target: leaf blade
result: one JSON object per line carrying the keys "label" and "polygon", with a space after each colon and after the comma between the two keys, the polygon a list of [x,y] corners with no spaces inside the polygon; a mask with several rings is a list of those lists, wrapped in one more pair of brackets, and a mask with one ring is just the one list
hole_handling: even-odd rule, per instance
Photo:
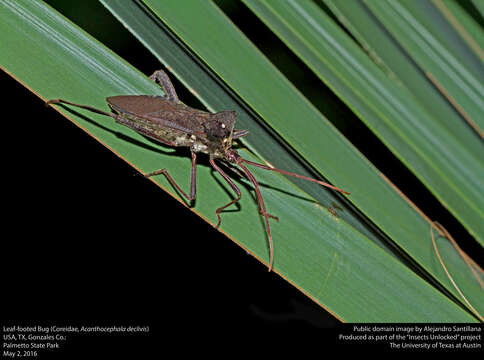
{"label": "leaf blade", "polygon": [[[309,275],[300,285],[319,298],[325,294],[325,300],[320,302],[336,314],[342,314],[347,321],[359,319],[368,320],[385,319],[431,321],[473,321],[472,317],[384,251],[341,222],[335,222],[334,218],[309,201],[306,194],[284,179],[262,171],[257,171],[257,176],[263,182],[273,182],[275,189],[262,188],[266,199],[283,218],[291,219],[274,228],[274,234],[278,236],[281,273],[285,273],[283,266],[293,267],[289,281],[295,281],[295,277]],[[45,99],[63,96],[104,109],[103,98],[113,92],[159,93],[159,89],[137,71],[40,2],[1,2],[0,7],[0,28],[10,35],[5,47],[8,53],[16,56],[0,54],[0,64]],[[177,177],[186,175],[186,166],[189,162],[166,153],[166,149],[150,142],[132,131],[96,115],[81,111],[82,116],[63,109],[77,123],[142,171],[150,170],[162,163]],[[244,246],[248,245],[258,257],[267,258],[264,228],[252,225],[260,221],[256,205],[242,182],[241,186],[244,194],[242,205],[245,210],[236,216],[224,216],[224,228]],[[197,211],[204,219],[213,219],[213,209],[226,199],[226,194],[220,191],[210,191],[214,180],[208,168],[202,166],[199,170],[199,186],[201,190]],[[378,298],[375,291],[366,293],[364,297],[358,295],[363,288],[353,286],[362,274],[366,274],[364,284],[372,289],[388,291],[388,284],[407,282],[409,292],[403,298],[395,291],[387,292],[381,309],[374,307],[369,311],[362,314],[361,308],[369,305]],[[336,262],[340,271],[333,271],[329,280],[334,280],[336,284],[328,295],[326,273],[336,251],[346,257],[343,262]],[[11,6],[24,10],[45,27],[49,23],[49,31],[35,31],[39,28],[27,24],[24,18],[11,10]],[[10,27],[4,20],[14,18],[23,26]],[[291,237],[305,233],[309,235],[298,240],[296,248]],[[384,267],[391,269],[375,280],[374,275]],[[31,71],[33,66],[44,71]],[[52,34],[59,37],[59,42],[52,38]],[[406,303],[411,304],[409,308],[401,306]],[[15,46],[21,42],[25,46]],[[343,294],[350,295],[342,299]],[[351,301],[352,295],[357,301]],[[36,43],[43,46],[35,47]]]}

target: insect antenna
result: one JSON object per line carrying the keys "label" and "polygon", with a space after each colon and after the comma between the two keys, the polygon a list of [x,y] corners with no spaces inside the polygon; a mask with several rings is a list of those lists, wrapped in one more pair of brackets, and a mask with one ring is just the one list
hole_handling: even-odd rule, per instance
{"label": "insect antenna", "polygon": [[[273,245],[272,238],[270,230],[269,221],[269,215],[266,211],[266,209],[257,181],[251,172],[239,161],[237,161],[237,165],[242,169],[254,186],[255,189],[260,210],[264,216],[266,228],[268,236],[269,243],[270,257],[270,262],[268,268],[271,272],[273,265]],[[239,157],[239,160],[245,160]]]}
{"label": "insect antenna", "polygon": [[271,167],[261,164],[247,160],[241,157],[234,152],[231,153],[233,159],[242,170],[254,186],[260,211],[264,217],[269,243],[270,256],[269,271],[271,271],[273,266],[273,245],[272,238],[270,230],[269,219],[270,215],[267,213],[264,201],[261,194],[257,181],[253,175],[246,166],[241,163],[244,163],[264,169],[273,171],[305,180],[317,183],[323,186],[327,187],[345,194],[349,194],[349,193],[325,182],[287,171]]}
{"label": "insect antenna", "polygon": [[[256,163],[242,158],[238,159],[242,162],[267,170],[269,170],[277,172],[305,180],[317,183],[321,185],[332,189],[345,194],[349,195],[349,192],[347,192],[334,186],[322,181],[294,173],[279,169],[271,167],[262,164]],[[240,162],[239,165],[240,167]]]}

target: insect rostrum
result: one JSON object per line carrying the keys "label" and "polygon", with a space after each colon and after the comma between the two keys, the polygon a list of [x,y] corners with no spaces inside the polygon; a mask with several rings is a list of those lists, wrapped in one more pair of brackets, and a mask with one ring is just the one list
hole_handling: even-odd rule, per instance
{"label": "insect rostrum", "polygon": [[167,168],[144,174],[148,177],[163,174],[174,187],[186,198],[191,202],[196,198],[196,162],[198,153],[208,154],[210,164],[227,182],[236,194],[236,198],[216,210],[217,222],[216,229],[220,226],[221,220],[220,214],[224,209],[240,200],[241,196],[240,190],[224,171],[216,164],[215,159],[237,165],[254,186],[256,193],[259,211],[264,217],[269,243],[270,254],[269,271],[272,269],[274,257],[273,243],[269,223],[269,218],[277,218],[267,213],[265,205],[259,189],[258,183],[254,176],[244,164],[250,165],[311,181],[343,193],[348,193],[325,182],[253,162],[242,158],[232,147],[232,140],[248,135],[248,130],[235,130],[236,115],[235,111],[222,111],[214,114],[191,108],[180,102],[173,86],[167,74],[160,70],[153,73],[150,78],[159,84],[166,96],[136,95],[107,97],[107,103],[115,113],[109,113],[89,106],[76,104],[62,99],[49,100],[46,104],[55,104],[62,103],[78,107],[111,117],[117,122],[128,127],[141,134],[167,145],[177,147],[182,146],[190,148],[192,160],[190,194],[185,193],[178,185],[170,175]]}

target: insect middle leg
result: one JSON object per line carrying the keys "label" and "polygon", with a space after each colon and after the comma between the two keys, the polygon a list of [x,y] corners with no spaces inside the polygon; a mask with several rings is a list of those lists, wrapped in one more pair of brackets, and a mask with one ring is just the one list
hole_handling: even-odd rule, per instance
{"label": "insect middle leg", "polygon": [[145,177],[149,177],[161,174],[163,174],[171,184],[179,192],[187,199],[191,202],[195,201],[196,195],[196,153],[192,151],[191,153],[192,161],[191,175],[190,190],[190,195],[186,194],[174,180],[169,173],[167,169],[162,169],[146,174],[145,173]]}
{"label": "insect middle leg", "polygon": [[162,89],[165,93],[167,99],[178,103],[179,101],[178,97],[176,93],[175,89],[168,76],[163,70],[156,70],[150,77],[150,79],[157,83]]}
{"label": "insect middle leg", "polygon": [[[192,164],[191,170],[190,193],[186,194],[170,175],[167,169],[162,169],[154,171],[150,173],[144,174],[145,177],[149,177],[161,174],[163,174],[175,189],[185,197],[191,203],[195,200],[196,196],[196,159],[197,157],[195,152],[191,150]],[[168,141],[162,137],[153,135],[150,131],[146,130],[141,124],[134,123],[120,116],[113,114],[110,115],[118,122],[134,130],[139,133],[155,139],[167,145],[171,146],[175,146],[177,145],[173,142]]]}

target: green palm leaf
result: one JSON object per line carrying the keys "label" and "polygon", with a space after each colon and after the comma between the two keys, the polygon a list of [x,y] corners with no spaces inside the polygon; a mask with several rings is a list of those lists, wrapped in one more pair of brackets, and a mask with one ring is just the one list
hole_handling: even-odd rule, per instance
{"label": "green palm leaf", "polygon": [[[164,15],[153,21],[153,29],[164,30],[166,37],[157,40],[175,53],[151,49],[170,65],[178,64],[177,75],[200,96],[210,109],[219,110],[230,104],[241,113],[241,123],[255,133],[245,142],[252,151],[283,169],[289,160],[292,168],[323,175],[335,184],[352,192],[351,199],[367,216],[371,208],[379,208],[385,195],[396,208],[394,220],[403,219],[392,228],[408,224],[409,229],[418,223],[423,230],[425,225],[379,175],[375,168],[356,151],[235,28],[212,3],[194,2],[184,9],[179,2],[147,2],[156,13]],[[473,321],[468,313],[402,263],[385,245],[389,239],[396,240],[398,236],[375,233],[362,216],[344,215],[338,220],[323,207],[333,200],[348,204],[316,186],[294,182],[276,174],[254,170],[270,212],[278,215],[281,221],[272,226],[276,247],[276,271],[334,314],[345,321]],[[0,55],[1,66],[44,99],[60,97],[106,110],[104,97],[118,94],[157,94],[161,91],[144,76],[41,2],[21,2],[7,1],[0,4],[0,29],[5,36]],[[156,145],[128,129],[117,125],[109,119],[84,111],[61,109],[70,118],[143,173],[163,166],[168,168],[175,179],[187,178],[189,160],[168,155],[165,147]],[[224,214],[222,228],[230,237],[261,259],[267,261],[268,256],[266,240],[256,205],[245,181],[238,180],[243,193],[240,211],[235,214]],[[199,172],[196,211],[203,218],[213,223],[215,209],[230,200],[225,191],[213,191],[214,179],[209,168],[201,166]],[[441,251],[453,269],[461,268],[459,257],[440,238]],[[447,288],[445,277],[438,274],[439,264],[435,262],[431,274]],[[170,193],[174,191],[162,177],[155,180]],[[428,242],[420,248],[430,258],[433,252]],[[459,282],[470,283],[464,267]],[[143,23],[146,19],[145,8],[136,20]],[[249,151],[241,151],[244,157],[257,160]],[[339,158],[326,156],[332,151],[338,153]],[[214,98],[211,94],[222,94],[218,103]],[[113,2],[104,1],[115,12]],[[151,43],[144,33],[144,44]]]}

